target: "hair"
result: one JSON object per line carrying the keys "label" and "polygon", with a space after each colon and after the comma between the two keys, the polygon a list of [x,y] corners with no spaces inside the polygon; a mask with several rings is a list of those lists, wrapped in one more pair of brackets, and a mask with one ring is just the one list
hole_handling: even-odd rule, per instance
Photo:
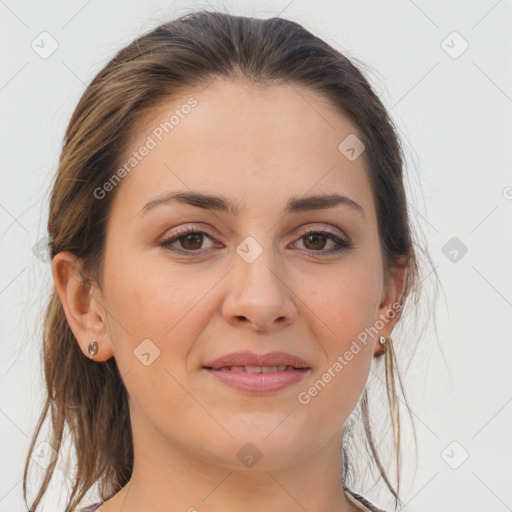
{"label": "hair", "polygon": [[[348,117],[358,129],[366,149],[363,154],[376,208],[383,267],[386,279],[398,268],[405,269],[406,278],[400,313],[417,296],[419,268],[403,180],[403,154],[397,132],[385,108],[359,69],[345,56],[296,22],[281,18],[259,19],[201,10],[165,23],[139,37],[117,53],[95,77],[80,98],[65,132],[64,143],[51,193],[48,226],[49,251],[52,259],[60,251],[69,251],[79,259],[84,286],[94,281],[101,289],[107,221],[115,191],[98,200],[93,191],[106,183],[121,163],[120,158],[138,124],[150,110],[176,97],[180,92],[208,85],[215,77],[262,86],[282,83],[306,87],[322,96],[338,112]],[[132,474],[134,455],[127,394],[114,357],[100,364],[85,357],[66,319],[63,307],[54,287],[46,308],[43,331],[43,360],[46,389],[45,402],[31,441],[24,469],[23,494],[26,504],[29,463],[45,419],[50,415],[53,456],[29,510],[35,512],[47,489],[63,446],[65,427],[69,429],[76,456],[76,474],[65,512],[73,510],[96,482],[103,500],[109,499],[128,482]],[[391,482],[371,426],[366,387],[359,403],[368,452],[397,505],[400,501],[400,402],[405,404],[410,415],[409,405],[397,395],[404,390],[397,370],[393,344],[387,344],[384,379],[389,405],[388,417],[392,426],[392,450],[396,458],[396,486]],[[352,478],[349,446],[343,444],[342,485]],[[343,438],[350,433],[344,428]]]}

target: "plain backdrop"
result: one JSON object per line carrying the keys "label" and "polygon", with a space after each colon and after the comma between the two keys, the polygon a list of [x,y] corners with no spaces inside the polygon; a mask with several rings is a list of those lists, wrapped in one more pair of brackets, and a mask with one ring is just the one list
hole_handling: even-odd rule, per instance
{"label": "plain backdrop", "polygon": [[[404,143],[412,214],[422,231],[442,286],[436,308],[436,330],[432,321],[421,344],[432,347],[423,352],[412,387],[412,406],[417,425],[419,458],[417,471],[405,492],[404,511],[499,512],[512,509],[511,425],[512,413],[512,324],[511,220],[512,208],[511,138],[512,132],[512,0],[457,1],[391,0],[386,2],[346,0],[292,0],[221,2],[111,1],[85,0],[33,2],[0,0],[0,131],[0,512],[25,511],[21,495],[22,471],[30,439],[41,407],[43,381],[40,360],[42,311],[52,285],[50,267],[39,246],[46,233],[47,201],[67,122],[86,85],[118,50],[143,32],[194,7],[220,9],[235,14],[263,17],[282,16],[296,21],[367,67],[363,70],[389,111]],[[422,276],[427,285],[434,273]],[[52,495],[59,500],[57,487]]]}

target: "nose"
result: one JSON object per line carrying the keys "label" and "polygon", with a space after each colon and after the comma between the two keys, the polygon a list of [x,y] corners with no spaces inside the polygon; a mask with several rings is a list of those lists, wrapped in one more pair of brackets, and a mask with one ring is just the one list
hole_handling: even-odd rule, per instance
{"label": "nose", "polygon": [[235,253],[234,269],[228,274],[230,282],[226,283],[228,291],[222,306],[222,314],[227,322],[238,327],[246,326],[260,332],[280,330],[294,321],[297,314],[297,310],[294,299],[293,285],[287,281],[285,272],[282,265],[274,258],[271,249],[265,249],[256,260],[249,263]]}

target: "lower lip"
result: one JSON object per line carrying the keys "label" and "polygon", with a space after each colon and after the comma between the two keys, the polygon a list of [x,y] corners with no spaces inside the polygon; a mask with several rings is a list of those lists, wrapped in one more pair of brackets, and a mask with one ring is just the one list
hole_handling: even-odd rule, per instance
{"label": "lower lip", "polygon": [[251,373],[243,371],[216,370],[206,369],[215,378],[226,385],[242,391],[253,393],[264,393],[282,390],[301,381],[310,369],[302,369],[283,371],[279,371],[268,373]]}

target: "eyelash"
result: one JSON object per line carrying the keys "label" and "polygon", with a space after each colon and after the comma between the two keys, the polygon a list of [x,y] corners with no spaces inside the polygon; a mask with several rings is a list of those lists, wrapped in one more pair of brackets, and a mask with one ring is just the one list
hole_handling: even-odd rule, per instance
{"label": "eyelash", "polygon": [[[352,248],[351,243],[347,240],[341,238],[331,232],[324,230],[310,230],[300,235],[299,240],[313,234],[325,236],[333,241],[337,244],[336,248],[327,251],[321,250],[316,250],[304,249],[307,253],[313,256],[331,255],[346,251]],[[197,255],[202,252],[199,250],[174,249],[169,246],[190,234],[202,234],[212,241],[215,240],[207,232],[192,228],[178,228],[176,235],[168,239],[162,241],[158,244],[165,250],[174,253],[185,255]]]}

